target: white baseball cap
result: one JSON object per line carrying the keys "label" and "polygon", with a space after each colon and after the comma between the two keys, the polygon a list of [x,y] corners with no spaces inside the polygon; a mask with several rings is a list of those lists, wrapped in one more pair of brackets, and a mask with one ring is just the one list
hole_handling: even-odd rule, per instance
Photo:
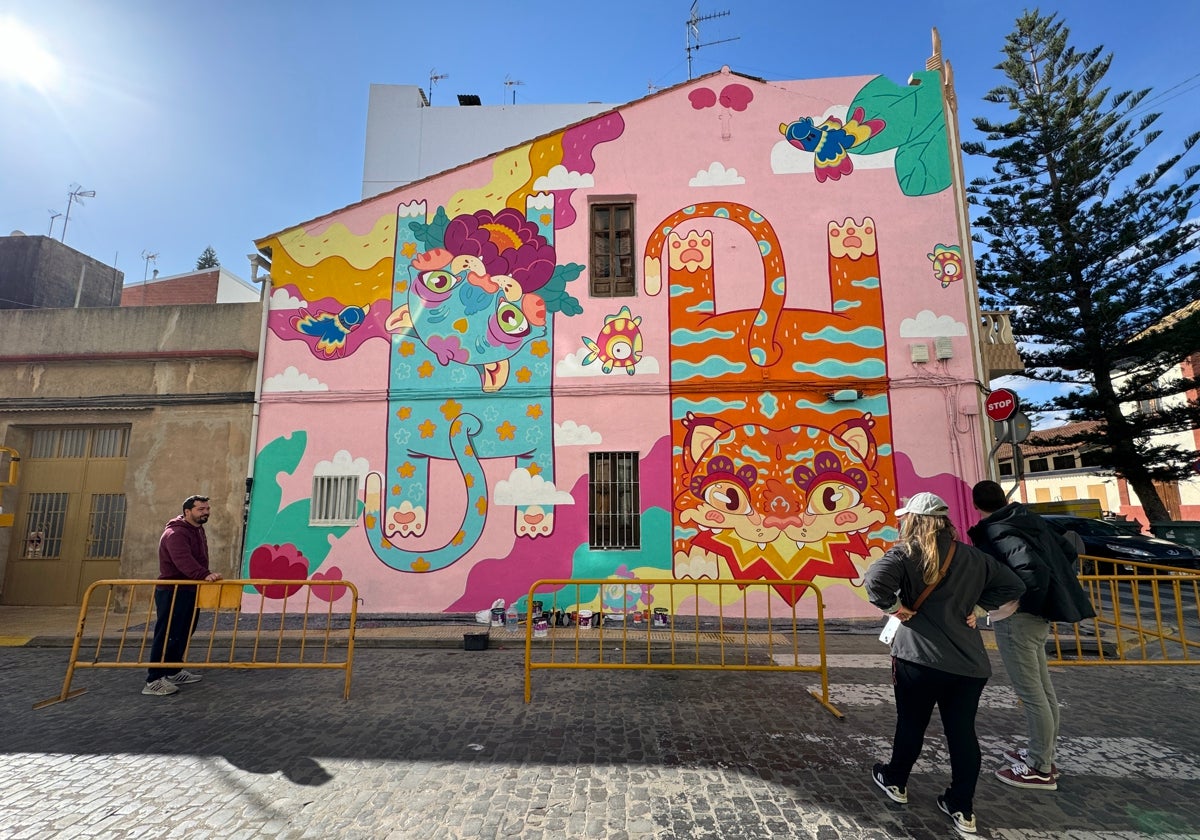
{"label": "white baseball cap", "polygon": [[931,516],[947,516],[949,511],[948,506],[945,501],[938,496],[930,492],[920,492],[909,498],[906,504],[895,512],[897,516],[912,514]]}

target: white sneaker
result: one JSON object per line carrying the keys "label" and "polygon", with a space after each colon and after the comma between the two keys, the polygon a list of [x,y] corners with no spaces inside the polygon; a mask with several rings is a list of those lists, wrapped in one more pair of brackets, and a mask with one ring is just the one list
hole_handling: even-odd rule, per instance
{"label": "white sneaker", "polygon": [[141,693],[145,695],[162,696],[168,696],[177,693],[179,690],[177,686],[168,680],[169,678],[164,677],[153,681],[145,683]]}
{"label": "white sneaker", "polygon": [[176,686],[186,684],[199,683],[203,677],[199,674],[182,669],[174,675],[170,675],[164,678]]}

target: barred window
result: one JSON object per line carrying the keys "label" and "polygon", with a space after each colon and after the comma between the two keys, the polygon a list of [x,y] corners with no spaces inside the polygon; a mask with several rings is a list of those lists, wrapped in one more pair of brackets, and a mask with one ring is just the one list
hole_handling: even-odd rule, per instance
{"label": "barred window", "polygon": [[590,294],[594,297],[634,296],[635,290],[634,203],[628,201],[619,203],[593,203],[590,208]]}
{"label": "barred window", "polygon": [[89,559],[108,558],[119,558],[121,555],[126,517],[126,496],[122,494],[94,494],[91,498],[91,509],[89,517],[89,532],[86,555]]}
{"label": "barred window", "polygon": [[57,558],[61,556],[63,533],[67,515],[69,493],[35,493],[29,495],[24,534],[25,539],[21,555],[21,559],[38,558]]}
{"label": "barred window", "polygon": [[620,550],[640,548],[640,493],[638,452],[594,452],[589,454],[589,547],[593,549],[611,549]]}
{"label": "barred window", "polygon": [[109,427],[51,427],[36,429],[33,434],[29,458],[34,459],[48,459],[101,458],[127,458],[130,430],[128,426]]}
{"label": "barred window", "polygon": [[355,475],[317,475],[313,477],[309,525],[320,525],[353,524],[357,518],[357,509],[359,498],[359,477]]}

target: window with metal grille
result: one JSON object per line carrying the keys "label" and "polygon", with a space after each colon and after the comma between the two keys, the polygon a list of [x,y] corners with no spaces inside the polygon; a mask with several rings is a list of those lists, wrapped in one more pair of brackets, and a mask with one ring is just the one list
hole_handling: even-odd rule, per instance
{"label": "window with metal grille", "polygon": [[1052,457],[1053,470],[1067,470],[1076,468],[1076,459],[1073,453],[1068,455],[1060,455]]}
{"label": "window with metal grille", "polygon": [[313,477],[309,524],[316,525],[353,524],[357,518],[359,479],[357,475],[318,475]]}
{"label": "window with metal grille", "polygon": [[606,203],[593,203],[590,207],[591,244],[590,249],[590,294],[594,297],[633,296],[635,291],[634,205],[632,201]]}
{"label": "window with metal grille", "polygon": [[122,458],[128,455],[129,427],[111,427],[109,428],[96,428],[92,430],[91,458]]}
{"label": "window with metal grille", "polygon": [[640,493],[638,452],[594,452],[589,454],[589,547],[593,549],[640,549]]}
{"label": "window with metal grille", "polygon": [[30,449],[30,458],[49,459],[83,458],[89,456],[93,458],[124,458],[128,455],[129,426],[113,427],[76,428],[66,427],[55,427],[35,429]]}
{"label": "window with metal grille", "polygon": [[126,498],[124,494],[94,494],[91,498],[91,510],[89,516],[89,534],[86,555],[89,559],[115,559],[121,556],[126,515]]}
{"label": "window with metal grille", "polygon": [[58,558],[61,553],[64,526],[66,518],[69,493],[30,493],[29,498],[21,557],[25,559],[32,558]]}

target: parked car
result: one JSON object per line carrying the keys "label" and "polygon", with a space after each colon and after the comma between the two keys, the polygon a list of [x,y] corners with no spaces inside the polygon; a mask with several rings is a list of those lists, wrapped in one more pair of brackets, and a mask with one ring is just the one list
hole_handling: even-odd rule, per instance
{"label": "parked car", "polygon": [[[1062,534],[1075,533],[1084,546],[1081,554],[1112,559],[1172,566],[1193,570],[1200,569],[1200,554],[1190,547],[1159,538],[1132,533],[1105,521],[1080,517],[1061,515],[1044,515],[1043,519]],[[1107,571],[1101,567],[1102,574]]]}

